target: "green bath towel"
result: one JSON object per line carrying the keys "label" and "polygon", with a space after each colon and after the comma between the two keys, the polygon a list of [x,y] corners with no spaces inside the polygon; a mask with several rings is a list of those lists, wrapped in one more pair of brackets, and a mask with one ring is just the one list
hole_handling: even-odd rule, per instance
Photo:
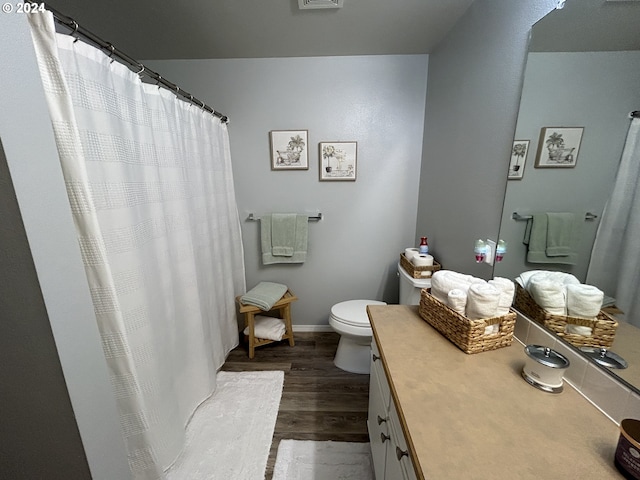
{"label": "green bath towel", "polygon": [[528,245],[526,261],[532,263],[576,264],[577,257],[576,246],[579,239],[579,225],[576,215],[569,213],[538,213],[532,215],[532,219],[528,220],[523,243]]}
{"label": "green bath towel", "polygon": [[[264,265],[280,263],[304,263],[306,259],[308,238],[308,215],[298,214],[280,214],[292,216],[285,219],[277,217],[276,219],[275,228],[285,227],[289,229],[291,225],[290,220],[295,216],[295,232],[293,236],[293,242],[291,243],[292,236],[290,230],[286,233],[282,232],[274,232],[274,215],[264,215],[260,218],[261,230],[261,240],[262,260]],[[286,220],[279,223],[279,219]],[[293,251],[288,250],[292,247]]]}
{"label": "green bath towel", "polygon": [[277,301],[279,301],[286,292],[288,288],[286,285],[272,282],[260,282],[260,283],[240,297],[242,305],[252,305],[257,307],[264,311],[269,311]]}

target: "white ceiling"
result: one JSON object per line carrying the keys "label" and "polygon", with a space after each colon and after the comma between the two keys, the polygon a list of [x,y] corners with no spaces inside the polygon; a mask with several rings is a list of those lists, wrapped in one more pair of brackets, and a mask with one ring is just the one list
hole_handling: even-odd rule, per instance
{"label": "white ceiling", "polygon": [[48,4],[130,56],[139,59],[249,58],[389,54],[429,54],[468,8],[474,0],[344,0],[344,7],[339,9],[299,10],[297,0],[120,0],[102,1],[78,0],[49,0]]}

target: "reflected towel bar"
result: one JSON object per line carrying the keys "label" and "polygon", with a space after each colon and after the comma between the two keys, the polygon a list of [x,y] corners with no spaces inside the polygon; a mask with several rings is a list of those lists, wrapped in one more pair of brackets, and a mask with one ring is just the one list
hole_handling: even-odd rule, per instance
{"label": "reflected towel bar", "polygon": [[[513,212],[512,217],[512,219],[518,221],[529,220],[533,218],[533,216],[531,215],[521,215],[516,212]],[[598,218],[598,215],[594,214],[588,211],[585,215],[585,220],[594,220]]]}
{"label": "reflected towel bar", "polygon": [[[309,216],[308,219],[310,221],[319,221],[323,219],[323,214],[321,213],[316,214],[318,215],[313,216]],[[260,218],[254,216],[254,213],[250,213],[248,217],[247,218],[248,221],[256,221],[260,220]]]}

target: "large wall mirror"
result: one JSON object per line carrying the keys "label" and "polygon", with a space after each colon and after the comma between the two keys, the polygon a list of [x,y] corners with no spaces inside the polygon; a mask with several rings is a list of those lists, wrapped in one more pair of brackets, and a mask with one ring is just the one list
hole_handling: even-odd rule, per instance
{"label": "large wall mirror", "polygon": [[[581,282],[586,283],[591,260],[591,253],[605,207],[610,196],[631,122],[630,113],[640,109],[640,2],[612,0],[567,0],[563,9],[553,11],[533,26],[514,144],[523,144],[526,151],[512,157],[499,237],[508,243],[508,252],[503,261],[495,266],[494,275],[513,279],[525,271],[538,269],[564,271],[574,274]],[[528,215],[545,212],[571,212],[581,219],[580,232],[575,244],[575,264],[527,263],[527,246],[523,244]],[[627,318],[623,315],[611,350],[628,360],[629,369],[610,371],[640,392],[640,318]],[[549,168],[544,162],[549,136],[560,126],[568,130],[557,130],[568,140],[564,155],[569,155],[558,168]],[[640,294],[640,272],[637,272],[634,290]],[[634,257],[640,258],[640,235]],[[574,134],[581,135],[578,141],[571,138]],[[611,296],[602,285],[596,285]]]}

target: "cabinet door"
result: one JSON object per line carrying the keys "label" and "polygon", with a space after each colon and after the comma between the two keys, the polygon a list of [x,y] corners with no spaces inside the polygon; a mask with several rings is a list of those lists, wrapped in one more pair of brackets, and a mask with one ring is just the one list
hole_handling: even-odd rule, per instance
{"label": "cabinet door", "polygon": [[378,347],[374,339],[371,346],[371,376],[376,375],[378,379],[384,401],[385,411],[388,411],[391,400],[390,388],[386,376]]}
{"label": "cabinet door", "polygon": [[389,412],[389,432],[391,440],[387,448],[386,472],[385,480],[415,480],[417,479],[413,465],[409,455],[405,438],[401,428],[399,418],[393,401],[392,400]]}
{"label": "cabinet door", "polygon": [[374,362],[372,359],[370,380],[368,418],[367,423],[369,434],[374,470],[376,479],[381,480],[385,479],[386,448],[389,442],[388,423],[388,412],[384,395],[380,382],[380,378],[376,373],[376,368],[380,365],[380,361]]}

